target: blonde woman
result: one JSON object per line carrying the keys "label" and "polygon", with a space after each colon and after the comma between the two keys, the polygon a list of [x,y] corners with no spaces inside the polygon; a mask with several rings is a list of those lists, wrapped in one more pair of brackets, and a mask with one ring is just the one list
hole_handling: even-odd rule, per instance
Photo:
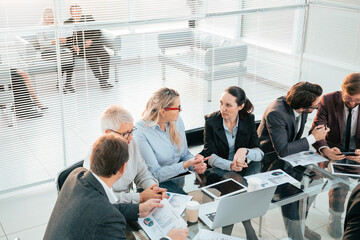
{"label": "blonde woman", "polygon": [[140,152],[153,176],[162,182],[167,180],[189,170],[193,170],[201,174],[206,170],[206,165],[202,156],[198,155],[195,158],[188,150],[185,134],[185,128],[182,120],[179,116],[181,109],[180,98],[178,92],[169,88],[162,88],[153,93],[147,104],[142,116],[142,120],[136,123],[137,130],[133,135],[138,144]]}

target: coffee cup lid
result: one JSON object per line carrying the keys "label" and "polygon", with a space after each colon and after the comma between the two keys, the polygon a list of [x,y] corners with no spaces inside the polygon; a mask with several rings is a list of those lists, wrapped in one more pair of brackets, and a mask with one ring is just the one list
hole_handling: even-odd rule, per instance
{"label": "coffee cup lid", "polygon": [[200,204],[198,203],[200,202],[194,201],[190,201],[186,204],[186,208],[190,210],[196,210],[198,209]]}

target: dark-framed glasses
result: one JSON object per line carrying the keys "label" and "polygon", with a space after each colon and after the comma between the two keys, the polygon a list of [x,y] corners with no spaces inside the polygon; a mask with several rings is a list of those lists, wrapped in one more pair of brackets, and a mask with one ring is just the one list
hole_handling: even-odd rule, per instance
{"label": "dark-framed glasses", "polygon": [[122,136],[126,139],[128,139],[131,134],[132,136],[132,133],[138,128],[134,127],[133,126],[132,130],[124,133],[121,133],[111,129],[107,129],[110,131],[118,134]]}
{"label": "dark-framed glasses", "polygon": [[344,94],[343,95],[343,100],[346,102],[353,102],[357,104],[360,104],[360,99],[354,99],[349,96],[348,96]]}
{"label": "dark-framed glasses", "polygon": [[181,109],[181,105],[180,104],[178,108],[171,108],[169,107],[163,109],[165,110],[178,110],[180,112],[182,108]]}
{"label": "dark-framed glasses", "polygon": [[319,104],[314,107],[310,106],[311,107],[307,107],[307,109],[314,109],[314,110],[319,108]]}

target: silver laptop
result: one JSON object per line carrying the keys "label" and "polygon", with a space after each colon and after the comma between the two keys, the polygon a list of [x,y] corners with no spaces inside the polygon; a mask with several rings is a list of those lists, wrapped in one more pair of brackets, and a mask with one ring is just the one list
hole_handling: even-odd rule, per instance
{"label": "silver laptop", "polygon": [[265,215],[268,209],[276,188],[276,186],[272,187],[244,193],[240,194],[221,199],[218,201],[211,202],[201,205],[199,211],[199,217],[210,229],[214,229],[236,223],[256,217]]}

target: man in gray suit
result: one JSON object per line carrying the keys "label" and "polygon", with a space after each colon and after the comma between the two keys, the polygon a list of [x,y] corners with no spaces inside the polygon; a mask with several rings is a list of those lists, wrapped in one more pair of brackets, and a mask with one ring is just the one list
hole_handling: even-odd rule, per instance
{"label": "man in gray suit", "polygon": [[[320,97],[322,93],[322,89],[319,85],[306,82],[300,82],[291,87],[286,96],[280,97],[271,103],[265,111],[257,132],[259,137],[261,147],[265,154],[263,162],[263,169],[268,169],[271,164],[273,164],[278,157],[283,157],[303,151],[309,150],[310,146],[317,141],[324,139],[329,129],[325,129],[323,125],[317,126],[312,133],[306,137],[302,137],[308,114],[319,107]],[[282,207],[282,211],[286,228],[290,238],[297,239],[303,239],[303,237],[299,223],[299,204],[296,202]],[[312,231],[306,227],[305,232],[305,236],[310,239],[321,239],[320,235]]]}
{"label": "man in gray suit", "polygon": [[[90,159],[90,172],[83,168],[78,168],[69,175],[61,190],[49,221],[45,234],[44,239],[107,239],[125,239],[125,220],[137,220],[138,216],[143,217],[147,216],[154,207],[163,207],[160,203],[160,199],[151,199],[141,204],[113,204],[118,200],[114,194],[111,187],[123,175],[129,156],[127,143],[122,137],[112,134],[105,134],[95,142]],[[168,236],[172,239],[185,239],[187,235],[188,229],[176,229],[169,232]]]}

